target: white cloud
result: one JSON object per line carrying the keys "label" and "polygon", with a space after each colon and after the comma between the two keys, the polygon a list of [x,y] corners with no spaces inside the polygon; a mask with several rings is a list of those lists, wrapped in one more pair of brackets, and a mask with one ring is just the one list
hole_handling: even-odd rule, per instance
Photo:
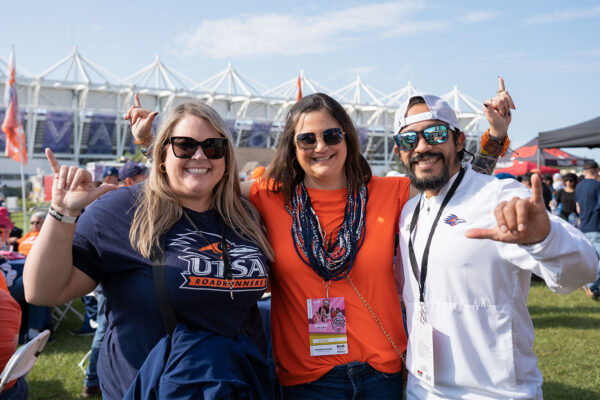
{"label": "white cloud", "polygon": [[531,24],[547,23],[568,22],[576,20],[600,16],[600,6],[590,8],[568,9],[546,14],[539,14],[528,17],[525,21]]}
{"label": "white cloud", "polygon": [[[379,33],[388,36],[405,35],[421,32],[422,24],[416,21],[410,22],[407,17],[424,8],[424,0],[405,0],[395,2],[379,3],[311,15],[299,15],[274,13],[262,15],[245,15],[215,20],[203,20],[198,27],[180,35],[176,40],[179,54],[190,56],[200,54],[215,58],[224,58],[253,55],[296,55],[324,53],[349,44],[356,40],[360,40],[360,34]],[[431,23],[432,27],[440,29],[437,23]]]}
{"label": "white cloud", "polygon": [[474,11],[476,12],[471,12],[461,17],[461,20],[466,22],[473,23],[484,22],[492,19],[497,17],[500,13],[496,12],[478,11]]}

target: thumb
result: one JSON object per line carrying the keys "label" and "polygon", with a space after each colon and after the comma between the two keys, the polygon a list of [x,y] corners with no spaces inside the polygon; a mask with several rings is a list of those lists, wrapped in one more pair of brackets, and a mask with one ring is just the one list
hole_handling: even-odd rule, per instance
{"label": "thumb", "polygon": [[476,228],[468,230],[465,234],[466,238],[477,239],[488,239],[497,240],[497,228]]}

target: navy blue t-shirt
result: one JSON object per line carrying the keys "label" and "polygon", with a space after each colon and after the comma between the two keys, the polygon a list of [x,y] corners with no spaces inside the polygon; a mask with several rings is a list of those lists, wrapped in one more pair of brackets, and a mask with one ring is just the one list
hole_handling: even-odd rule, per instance
{"label": "navy blue t-shirt", "polygon": [[575,187],[575,198],[580,207],[580,219],[581,217],[580,230],[583,232],[600,232],[600,182],[592,179],[584,179]]}
{"label": "navy blue t-shirt", "polygon": [[[103,394],[108,398],[122,398],[149,352],[166,333],[160,316],[152,278],[152,262],[133,250],[129,242],[129,232],[136,205],[136,199],[142,192],[142,185],[120,188],[104,195],[87,208],[78,221],[73,247],[74,265],[103,286],[107,304],[108,329],[99,355],[98,370]],[[165,237],[166,259],[166,279],[169,293],[178,321],[185,323],[193,330],[205,330],[231,338],[239,333],[246,322],[250,308],[260,298],[267,286],[268,266],[266,258],[258,246],[242,238],[228,227],[225,232],[234,280],[234,300],[230,295],[230,290],[225,280],[221,246],[221,219],[216,211],[197,212],[183,208],[200,232],[196,231],[183,216],[168,232]]]}

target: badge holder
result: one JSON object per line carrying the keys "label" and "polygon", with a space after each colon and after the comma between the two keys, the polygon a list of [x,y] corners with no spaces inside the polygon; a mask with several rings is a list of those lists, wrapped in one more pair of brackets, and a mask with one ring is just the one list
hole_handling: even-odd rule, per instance
{"label": "badge holder", "polygon": [[324,298],[319,298],[307,299],[307,311],[309,335],[309,348],[311,356],[318,356],[348,354],[348,346],[346,324],[346,315],[345,302],[343,297],[329,297],[328,289],[331,284],[331,281],[322,281],[325,287],[326,295]]}

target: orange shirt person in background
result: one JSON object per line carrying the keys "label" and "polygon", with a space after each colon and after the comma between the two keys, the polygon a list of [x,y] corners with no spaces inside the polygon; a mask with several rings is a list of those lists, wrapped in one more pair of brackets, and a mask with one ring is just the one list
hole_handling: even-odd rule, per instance
{"label": "orange shirt person in background", "polygon": [[[0,371],[2,371],[16,350],[18,341],[18,336],[21,319],[21,310],[18,304],[7,291],[0,290]],[[24,398],[17,393],[9,392],[18,380],[15,380],[7,383],[0,394],[0,398]],[[24,378],[16,390],[27,390],[26,384]]]}
{"label": "orange shirt person in background", "polygon": [[31,248],[38,236],[43,223],[45,219],[46,214],[42,212],[37,212],[32,215],[30,222],[31,231],[21,238],[14,239],[18,245],[18,252],[26,256],[28,255]]}

